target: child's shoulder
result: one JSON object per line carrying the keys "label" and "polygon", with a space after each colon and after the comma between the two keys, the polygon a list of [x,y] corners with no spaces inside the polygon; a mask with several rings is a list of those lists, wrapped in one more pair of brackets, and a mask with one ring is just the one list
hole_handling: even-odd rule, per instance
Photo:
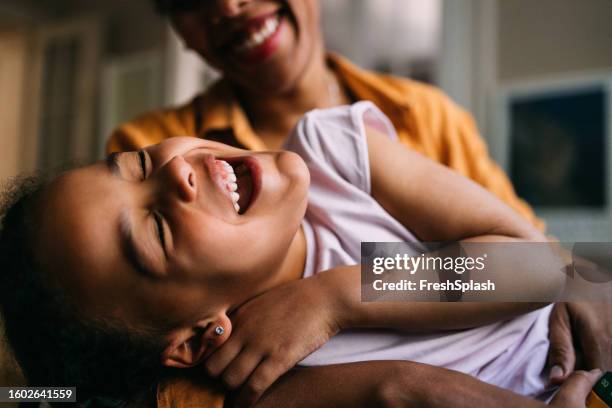
{"label": "child's shoulder", "polygon": [[362,101],[351,105],[347,105],[325,109],[319,109],[308,112],[298,123],[286,143],[285,148],[297,153],[304,159],[310,170],[313,184],[319,182],[321,178],[333,179],[337,182],[347,181],[365,191],[370,192],[369,161],[366,133],[367,128],[372,126],[385,131],[391,138],[395,137],[395,132],[390,122],[384,114],[370,102]]}
{"label": "child's shoulder", "polygon": [[331,148],[345,148],[352,145],[361,145],[366,136],[366,127],[373,127],[386,134],[392,139],[396,138],[395,130],[389,119],[370,101],[360,101],[353,104],[324,109],[315,109],[305,114],[300,120],[289,137],[285,146],[289,150],[301,145],[308,145],[313,148],[329,153]]}

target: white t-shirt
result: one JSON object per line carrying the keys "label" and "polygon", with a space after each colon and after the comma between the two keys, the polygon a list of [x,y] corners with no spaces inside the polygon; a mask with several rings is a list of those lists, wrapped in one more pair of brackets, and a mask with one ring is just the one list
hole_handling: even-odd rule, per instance
{"label": "white t-shirt", "polygon": [[[394,129],[386,116],[370,102],[359,102],[353,105],[309,112],[298,124],[285,144],[285,148],[300,154],[307,164],[311,174],[308,209],[303,223],[307,242],[307,257],[304,278],[340,265],[360,264],[360,245],[362,241],[379,242],[418,242],[414,235],[384,210],[372,197],[368,153],[364,124],[365,114],[376,120],[391,138],[398,139]],[[529,396],[546,398],[546,378],[544,370],[548,348],[548,322],[551,306],[513,319],[473,329],[424,334],[408,334],[395,330],[354,330],[341,332],[318,350],[303,360],[300,365],[311,366],[372,360],[409,360],[461,371],[489,383]]]}

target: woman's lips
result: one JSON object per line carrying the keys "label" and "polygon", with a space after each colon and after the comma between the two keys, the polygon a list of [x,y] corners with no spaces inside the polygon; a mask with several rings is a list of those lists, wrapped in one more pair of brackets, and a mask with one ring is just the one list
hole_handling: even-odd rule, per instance
{"label": "woman's lips", "polygon": [[286,20],[280,10],[250,20],[242,26],[240,30],[235,33],[229,43],[219,48],[221,53],[229,53],[233,59],[240,63],[257,64],[262,62],[269,58],[278,48]]}

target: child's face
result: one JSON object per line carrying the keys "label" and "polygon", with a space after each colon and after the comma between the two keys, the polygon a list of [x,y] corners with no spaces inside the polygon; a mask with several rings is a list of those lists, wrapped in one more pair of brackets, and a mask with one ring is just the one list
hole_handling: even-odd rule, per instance
{"label": "child's face", "polygon": [[[289,152],[254,153],[195,138],[174,138],[139,152],[128,152],[112,156],[106,161],[65,173],[52,183],[45,193],[39,213],[41,227],[37,250],[44,265],[48,265],[85,313],[104,317],[113,316],[138,326],[171,327],[187,324],[236,305],[270,285],[298,229],[305,211],[309,177],[306,166],[299,156]],[[228,172],[221,160],[227,160],[236,171],[240,210],[236,211],[231,195]]]}

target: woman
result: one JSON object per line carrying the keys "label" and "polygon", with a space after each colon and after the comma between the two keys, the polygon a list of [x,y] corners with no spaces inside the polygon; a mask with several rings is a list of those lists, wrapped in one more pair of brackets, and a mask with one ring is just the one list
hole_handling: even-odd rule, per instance
{"label": "woman", "polygon": [[[288,152],[250,153],[219,144],[190,138],[176,138],[137,152],[110,155],[106,162],[67,172],[9,209],[1,236],[1,255],[4,272],[2,297],[9,337],[27,371],[38,381],[62,380],[77,385],[81,392],[98,388],[116,394],[159,373],[160,362],[173,367],[194,366],[220,347],[210,358],[209,370],[233,373],[227,379],[236,386],[251,373],[281,373],[320,346],[341,327],[382,327],[408,330],[471,329],[420,338],[396,334],[391,337],[383,358],[416,359],[463,370],[529,395],[543,392],[545,384],[540,376],[546,352],[546,311],[536,312],[489,327],[473,327],[514,317],[534,309],[534,304],[506,304],[440,305],[406,303],[402,305],[362,304],[359,300],[359,269],[332,268],[358,261],[359,238],[414,240],[413,233],[425,240],[542,240],[542,236],[519,217],[479,187],[408,150],[398,148],[376,129],[392,129],[370,104],[359,104],[307,117],[287,145],[304,157],[313,177],[307,217],[303,220],[309,176],[301,158]],[[538,279],[538,271],[528,271],[530,260],[511,260],[512,269],[525,270],[526,288],[535,292],[548,291],[555,274]],[[476,353],[492,333],[496,336],[486,347],[487,356],[483,361]],[[374,357],[368,350],[340,362],[351,362]],[[233,326],[227,317],[233,311],[241,334],[229,336]],[[492,269],[498,281],[518,273]],[[331,268],[328,272],[291,283],[304,274]],[[366,113],[375,113],[374,127],[364,127]],[[270,343],[277,351],[248,352]],[[340,209],[330,206],[329,195],[335,191]],[[350,349],[358,351],[360,334],[352,337]],[[543,262],[555,271],[560,268],[552,258]],[[355,219],[366,207],[368,216],[362,221]],[[252,344],[239,345],[245,334]],[[324,350],[319,360],[330,361]]]}

